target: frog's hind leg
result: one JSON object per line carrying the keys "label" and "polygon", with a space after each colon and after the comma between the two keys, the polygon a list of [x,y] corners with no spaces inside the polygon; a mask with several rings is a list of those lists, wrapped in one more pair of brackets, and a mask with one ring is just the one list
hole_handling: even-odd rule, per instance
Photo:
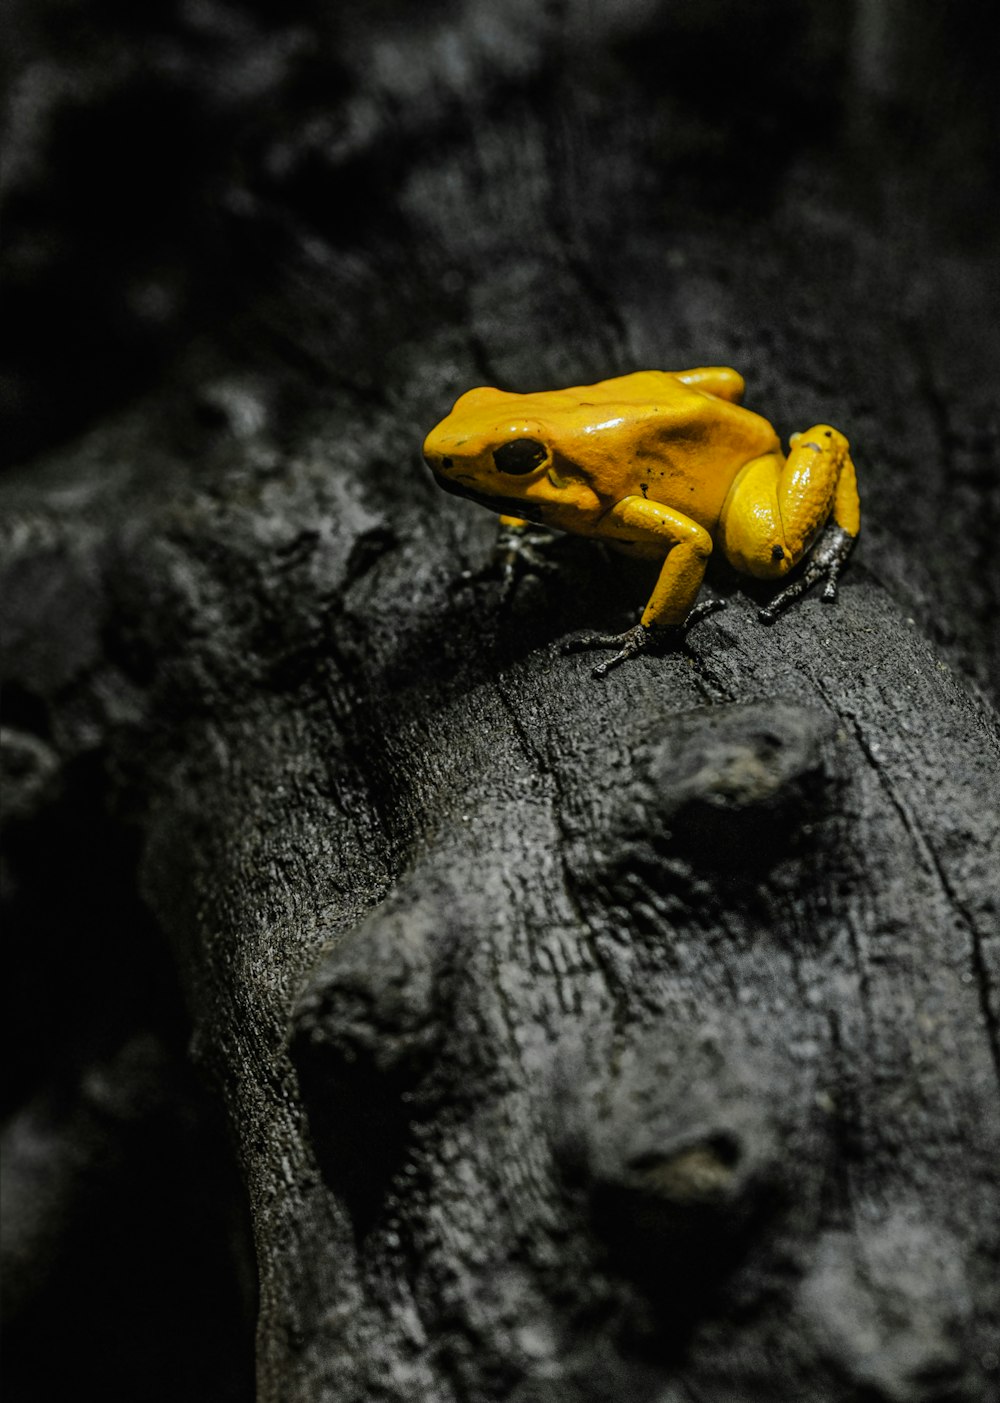
{"label": "frog's hind leg", "polygon": [[793,570],[812,547],[812,553],[801,575],[781,592],[759,616],[769,623],[793,601],[818,581],[825,578],[824,599],[831,600],[836,597],[837,581],[860,529],[860,511],[855,472],[844,436],[830,426],[820,425],[794,437],[787,460],[773,452],[744,466],[729,492],[721,516],[721,544],[728,559],[739,570],[759,578],[781,578]]}

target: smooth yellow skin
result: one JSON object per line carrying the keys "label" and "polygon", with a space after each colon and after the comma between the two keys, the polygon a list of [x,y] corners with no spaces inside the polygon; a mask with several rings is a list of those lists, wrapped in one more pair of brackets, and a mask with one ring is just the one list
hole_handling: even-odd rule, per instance
{"label": "smooth yellow skin", "polygon": [[[794,437],[787,458],[769,421],[741,406],[744,379],[731,368],[711,367],[679,372],[641,371],[588,386],[520,395],[486,387],[469,390],[425,439],[424,455],[441,485],[495,509],[509,527],[532,522],[605,541],[665,561],[640,622],[649,629],[682,625],[694,603],[714,544],[738,571],[760,578],[780,579],[801,560],[828,519],[853,538],[859,532],[860,514],[855,474],[845,437],[822,424]],[[512,462],[519,468],[534,454],[540,460],[527,471],[503,471],[497,463]],[[530,440],[518,450],[497,451],[518,439]]]}

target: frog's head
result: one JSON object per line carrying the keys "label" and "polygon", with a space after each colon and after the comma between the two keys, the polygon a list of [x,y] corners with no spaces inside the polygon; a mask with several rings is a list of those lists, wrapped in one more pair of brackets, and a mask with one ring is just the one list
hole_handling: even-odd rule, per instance
{"label": "frog's head", "polygon": [[555,511],[568,508],[578,495],[593,502],[593,496],[559,451],[552,425],[531,411],[532,396],[514,394],[486,387],[469,390],[457,401],[451,413],[428,434],[423,447],[424,457],[440,486],[504,514],[551,521]]}
{"label": "frog's head", "polygon": [[542,425],[524,413],[517,396],[486,387],[469,390],[457,401],[451,413],[432,430],[423,444],[424,457],[440,486],[449,491],[472,498],[496,510],[504,510],[503,501],[517,502],[513,514],[520,510],[527,489],[542,478],[551,467],[553,455]]}

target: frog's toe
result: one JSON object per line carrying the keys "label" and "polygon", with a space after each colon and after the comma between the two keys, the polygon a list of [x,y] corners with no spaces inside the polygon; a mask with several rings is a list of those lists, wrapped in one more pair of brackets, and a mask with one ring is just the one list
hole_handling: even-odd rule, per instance
{"label": "frog's toe", "polygon": [[590,631],[575,635],[562,643],[561,650],[564,654],[569,654],[592,649],[617,647],[629,634],[621,634],[599,633]]}
{"label": "frog's toe", "polygon": [[575,636],[563,644],[563,652],[572,653],[587,650],[609,648],[617,649],[615,655],[593,669],[594,677],[603,677],[613,668],[644,652],[669,652],[680,647],[688,630],[706,616],[727,606],[724,599],[705,600],[695,606],[680,625],[654,626],[639,624],[622,633],[587,633]]}
{"label": "frog's toe", "polygon": [[558,567],[556,563],[546,558],[530,547],[522,546],[516,550],[504,553],[494,565],[492,573],[499,576],[500,583],[499,594],[499,601],[502,607],[510,602],[520,582],[528,576],[536,576],[553,573]]}
{"label": "frog's toe", "polygon": [[770,625],[797,599],[811,588],[824,574],[812,561],[804,570],[801,576],[786,587],[771,601],[769,605],[758,610],[758,617],[761,622]]}
{"label": "frog's toe", "polygon": [[563,651],[568,653],[594,649],[611,648],[618,649],[614,656],[599,664],[593,669],[592,676],[603,677],[612,669],[643,652],[658,650],[675,642],[680,630],[655,630],[639,624],[623,633],[613,634],[595,633],[580,635],[567,641],[563,646]]}
{"label": "frog's toe", "polygon": [[794,600],[801,596],[810,586],[813,582],[804,576],[785,588],[773,599],[769,605],[758,610],[758,618],[760,622],[769,625],[774,623],[782,612],[786,610]]}
{"label": "frog's toe", "polygon": [[684,620],[683,627],[685,633],[705,617],[726,607],[728,602],[720,597],[702,601],[693,607]]}
{"label": "frog's toe", "polygon": [[857,538],[837,525],[832,525],[827,528],[809,556],[799,577],[787,586],[765,607],[758,611],[758,619],[769,625],[797,599],[821,580],[826,580],[821,598],[828,603],[836,600],[840,576]]}
{"label": "frog's toe", "polygon": [[603,642],[592,646],[618,647],[618,651],[610,658],[594,667],[591,674],[596,678],[604,677],[609,671],[635,656],[650,649],[653,645],[654,641],[650,630],[640,624],[620,635],[607,637]]}
{"label": "frog's toe", "polygon": [[500,584],[499,600],[501,607],[506,606],[512,598],[520,581],[527,575],[539,575],[553,572],[558,566],[541,552],[559,533],[532,525],[521,527],[503,527],[499,534],[489,573],[499,576]]}

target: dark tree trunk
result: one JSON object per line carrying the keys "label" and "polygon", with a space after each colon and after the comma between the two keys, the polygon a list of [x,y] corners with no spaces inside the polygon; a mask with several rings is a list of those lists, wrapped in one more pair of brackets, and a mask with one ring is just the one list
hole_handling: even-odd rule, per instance
{"label": "dark tree trunk", "polygon": [[[174,6],[68,33],[21,12],[23,71],[13,109],[13,306],[22,352],[12,419],[21,463],[4,481],[6,881],[13,974],[7,993],[8,1358],[19,1398],[61,1397],[82,1372],[112,1398],[246,1399],[254,1249],[260,1403],[822,1400],[971,1403],[999,1396],[1000,1016],[997,598],[995,106],[980,6],[847,5],[449,3],[331,10],[301,2],[293,10]],[[833,608],[809,597],[769,630],[755,616],[766,592],[718,569],[711,585],[729,601],[673,655],[639,659],[600,681],[560,644],[574,629],[626,625],[648,594],[649,575],[567,537],[504,613],[487,578],[492,519],[436,490],[419,459],[422,434],[474,383],[526,390],[692,364],[734,364],[783,436],[823,420],[849,435],[859,470],[864,532]],[[225,1107],[238,1176],[214,1115]]]}

